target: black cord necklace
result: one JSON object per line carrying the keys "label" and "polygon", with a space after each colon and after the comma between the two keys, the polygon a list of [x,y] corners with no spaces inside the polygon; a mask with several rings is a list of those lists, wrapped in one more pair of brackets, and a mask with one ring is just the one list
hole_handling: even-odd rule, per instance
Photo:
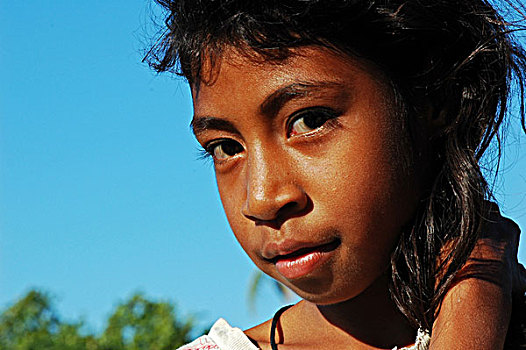
{"label": "black cord necklace", "polygon": [[275,339],[275,335],[277,326],[277,322],[278,322],[281,315],[288,309],[294,305],[288,305],[281,308],[277,311],[273,317],[271,325],[270,336],[270,341],[271,349],[274,350],[278,350],[277,343],[276,345]]}

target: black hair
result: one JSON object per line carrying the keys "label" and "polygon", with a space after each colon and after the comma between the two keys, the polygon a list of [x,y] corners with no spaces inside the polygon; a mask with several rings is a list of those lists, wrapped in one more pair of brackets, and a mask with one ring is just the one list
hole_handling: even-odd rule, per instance
{"label": "black hair", "polygon": [[254,59],[283,60],[293,54],[294,48],[305,46],[320,46],[372,62],[388,77],[401,99],[405,116],[410,120],[417,118],[421,105],[431,106],[436,112],[445,114],[444,128],[432,140],[434,152],[434,175],[412,223],[402,233],[391,259],[392,278],[390,287],[393,298],[402,312],[414,326],[430,329],[444,295],[471,252],[482,228],[490,214],[491,189],[481,171],[480,160],[495,138],[500,155],[499,129],[508,113],[511,97],[516,91],[519,96],[519,116],[525,133],[524,93],[526,69],[526,55],[515,36],[517,31],[524,29],[524,6],[511,0],[501,4],[502,8],[521,20],[504,20],[494,5],[484,0],[192,0],[156,0],[166,11],[166,29],[144,58],[157,71],[170,71],[183,76],[192,84],[203,80],[201,69],[203,63],[215,65],[226,48],[233,48]]}

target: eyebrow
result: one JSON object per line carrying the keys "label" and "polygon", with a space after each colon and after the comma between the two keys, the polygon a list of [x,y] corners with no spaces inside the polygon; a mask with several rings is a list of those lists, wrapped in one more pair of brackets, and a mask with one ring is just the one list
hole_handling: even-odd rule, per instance
{"label": "eyebrow", "polygon": [[298,82],[283,87],[275,91],[264,100],[260,107],[260,113],[269,117],[272,117],[282,109],[285,104],[295,99],[298,99],[318,93],[322,90],[329,89],[341,88],[342,84],[330,81],[323,81],[321,82]]}
{"label": "eyebrow", "polygon": [[[330,81],[323,81],[321,82],[296,82],[280,88],[265,98],[259,108],[260,113],[270,118],[274,117],[285,104],[295,99],[303,98],[318,93],[326,89],[338,89],[344,87],[341,83]],[[239,135],[240,133],[234,125],[230,121],[220,118],[209,116],[194,116],[190,125],[195,136],[207,130],[214,130],[225,131],[230,133]]]}
{"label": "eyebrow", "polygon": [[228,132],[230,133],[239,135],[240,134],[236,127],[230,122],[224,119],[213,117],[208,116],[202,117],[195,117],[195,115],[190,124],[190,127],[195,135],[196,135],[210,129]]}

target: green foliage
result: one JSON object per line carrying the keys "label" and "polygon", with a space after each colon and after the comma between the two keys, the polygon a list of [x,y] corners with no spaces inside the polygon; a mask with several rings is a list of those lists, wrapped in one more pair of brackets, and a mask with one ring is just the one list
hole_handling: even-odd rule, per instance
{"label": "green foliage", "polygon": [[47,350],[87,350],[96,349],[95,344],[95,339],[91,336],[84,336],[79,333],[82,323],[72,323],[62,322],[53,308],[49,296],[43,293],[35,291],[30,291],[27,295],[5,311],[0,316],[0,349],[19,350],[34,350],[38,349]]}
{"label": "green foliage", "polygon": [[108,325],[101,339],[101,350],[167,350],[175,349],[179,346],[189,341],[189,334],[193,326],[192,320],[188,319],[183,322],[178,321],[175,317],[172,304],[164,302],[157,303],[146,300],[142,295],[137,294],[128,301],[118,306],[114,313],[109,319]]}
{"label": "green foliage", "polygon": [[192,319],[187,318],[183,322],[176,319],[173,304],[166,302],[154,302],[147,300],[142,294],[137,294],[117,307],[108,321],[106,330],[99,336],[82,332],[84,326],[82,322],[68,322],[61,319],[53,307],[52,301],[48,294],[33,290],[0,314],[0,350],[147,350],[172,350],[189,341],[189,334],[193,327]]}

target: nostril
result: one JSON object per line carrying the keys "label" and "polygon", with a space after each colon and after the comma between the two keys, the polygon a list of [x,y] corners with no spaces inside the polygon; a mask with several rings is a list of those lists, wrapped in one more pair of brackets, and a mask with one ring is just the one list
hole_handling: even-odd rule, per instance
{"label": "nostril", "polygon": [[279,218],[280,217],[286,216],[286,215],[294,212],[297,210],[298,204],[297,202],[293,201],[294,202],[289,202],[282,206],[278,211],[277,215],[275,215]]}
{"label": "nostril", "polygon": [[247,186],[247,196],[243,205],[241,212],[245,217],[259,224],[263,224],[283,222],[292,217],[301,215],[308,206],[309,201],[308,197],[301,187],[293,184],[281,184],[274,181],[262,186]]}
{"label": "nostril", "polygon": [[255,216],[249,215],[247,212],[243,213],[245,217],[253,221],[256,226],[262,225],[270,227],[279,230],[282,224],[289,219],[294,217],[298,217],[304,215],[312,210],[313,204],[309,197],[305,196],[305,203],[301,200],[297,201],[290,201],[281,206],[279,210],[272,215],[265,218],[261,215]]}

